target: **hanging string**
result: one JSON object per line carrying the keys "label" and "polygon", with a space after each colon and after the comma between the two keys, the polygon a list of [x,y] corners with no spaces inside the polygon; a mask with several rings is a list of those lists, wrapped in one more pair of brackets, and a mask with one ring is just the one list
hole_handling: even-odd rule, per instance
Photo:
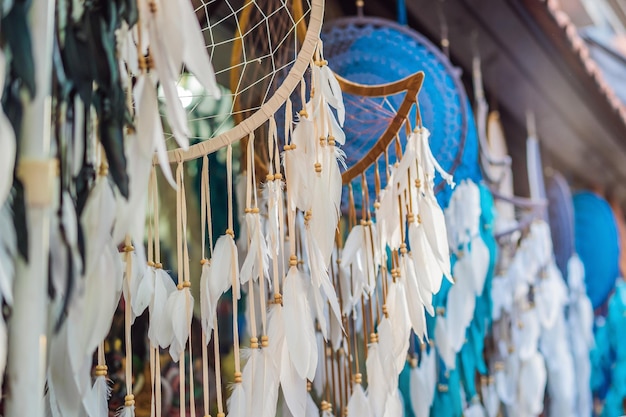
{"label": "hanging string", "polygon": [[[240,294],[236,272],[239,266],[235,264],[235,260],[233,256],[232,259],[233,265],[231,265],[232,277],[232,297],[233,319],[234,356],[235,368],[235,383],[241,383],[241,374],[240,353],[238,323],[238,299],[240,298]],[[230,144],[227,148],[227,170],[228,204],[229,209],[228,216],[228,228],[227,233],[234,235],[233,218],[233,197],[232,174],[232,147]]]}
{"label": "hanging string", "polygon": [[216,391],[218,411],[217,417],[225,417],[223,405],[222,387],[221,368],[221,357],[220,352],[219,333],[218,328],[217,313],[214,316],[213,332],[214,354],[214,361],[216,384]]}
{"label": "hanging string", "polygon": [[[149,221],[149,255],[152,248],[153,250],[152,255],[154,259],[148,258],[148,264],[158,269],[162,268],[160,261],[159,213],[158,183],[156,173],[156,169],[153,165],[151,172],[149,181],[148,202],[153,206],[152,215]],[[153,372],[153,391],[154,409],[156,417],[161,417],[162,412],[161,393],[162,386],[161,381],[160,358],[159,347],[150,345],[151,355],[151,372]]]}
{"label": "hanging string", "polygon": [[[206,154],[203,159],[201,178],[201,201],[202,253],[202,259],[201,263],[209,262],[206,255],[205,246],[206,238],[205,233],[208,227],[211,250],[212,255],[212,239],[210,211],[209,162],[208,157]],[[202,364],[203,404],[205,417],[209,416],[210,409],[209,380],[209,366],[207,340],[207,336],[203,328],[201,337],[202,339]]]}
{"label": "hanging string", "polygon": [[125,369],[125,374],[126,394],[124,403],[125,407],[135,408],[134,407],[135,402],[132,387],[132,351],[131,328],[131,292],[132,260],[132,252],[135,250],[131,243],[131,239],[128,234],[125,239],[125,246],[124,248],[126,264],[126,269],[125,273],[126,277],[125,283],[126,289],[125,287],[126,298],[124,307],[125,325],[125,360],[126,364]]}
{"label": "hanging string", "polygon": [[[193,401],[194,384],[191,321],[191,311],[192,307],[189,289],[191,285],[190,280],[189,261],[189,257],[187,241],[187,221],[186,196],[184,182],[184,167],[182,161],[179,161],[176,172],[177,190],[177,242],[178,264],[178,291],[185,291],[185,307],[186,321],[189,327],[188,345],[189,347],[189,378],[190,400],[190,410],[192,417],[195,417],[195,401]],[[180,405],[181,415],[185,415],[186,396],[185,391],[185,353],[184,348],[180,355],[179,363],[180,381]]]}

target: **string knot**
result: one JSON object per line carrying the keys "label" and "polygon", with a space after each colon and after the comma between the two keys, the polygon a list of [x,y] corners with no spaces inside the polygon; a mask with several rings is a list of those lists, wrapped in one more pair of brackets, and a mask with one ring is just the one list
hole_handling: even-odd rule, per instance
{"label": "string knot", "polygon": [[438,391],[443,393],[448,392],[448,385],[444,384],[438,384],[437,387]]}
{"label": "string knot", "polygon": [[155,263],[155,268],[158,269],[162,269],[163,267],[162,263]]}
{"label": "string knot", "polygon": [[377,211],[380,207],[380,203],[381,202],[377,201],[375,202],[374,203],[374,207]]}
{"label": "string knot", "polygon": [[[299,113],[300,116],[303,117],[308,118],[308,112],[304,109],[302,109]],[[294,146],[292,149],[295,149],[295,147],[294,145],[291,146]]]}
{"label": "string knot", "polygon": [[413,223],[415,221],[415,217],[413,213],[409,212],[407,215],[407,220],[409,223]]}
{"label": "string knot", "polygon": [[256,337],[252,337],[250,340],[250,347],[254,349],[257,349],[259,346],[258,342],[258,338]]}
{"label": "string knot", "polygon": [[267,335],[263,335],[261,338],[261,345],[264,349],[265,348],[269,346],[269,337]]}
{"label": "string knot", "polygon": [[98,175],[99,173],[99,175],[104,177],[108,175],[109,170],[109,166],[107,162],[105,161],[104,161],[100,164],[99,169]]}
{"label": "string knot", "polygon": [[314,64],[320,67],[326,66],[328,65],[328,61],[326,60],[316,60]]}
{"label": "string knot", "polygon": [[133,245],[126,245],[123,250],[128,253],[129,252],[133,252],[135,250]]}
{"label": "string knot", "polygon": [[277,304],[282,304],[283,302],[282,294],[281,293],[278,293],[274,294],[274,302]]}
{"label": "string knot", "polygon": [[[405,255],[407,252],[407,247],[405,243],[402,243],[400,247],[400,251],[402,255]],[[398,276],[400,275],[398,270]]]}
{"label": "string knot", "polygon": [[420,179],[416,179],[415,182],[416,189],[417,188],[421,188],[421,186],[422,184]]}
{"label": "string knot", "polygon": [[362,374],[360,373],[356,373],[354,376],[354,383],[359,384],[361,384],[362,380]]}
{"label": "string knot", "polygon": [[274,174],[274,179],[277,180],[282,180],[283,176],[282,177],[282,173],[278,173]]}
{"label": "string knot", "polygon": [[275,175],[271,174],[267,174],[266,177],[266,181],[273,181],[275,179]]}
{"label": "string knot", "polygon": [[311,381],[307,380],[307,392],[310,392],[312,389],[312,385]]}
{"label": "string knot", "polygon": [[209,260],[205,258],[204,258],[200,260],[200,263],[201,265],[210,264]]}
{"label": "string knot", "polygon": [[335,137],[331,135],[328,138],[328,145],[333,146],[335,146],[336,142]]}
{"label": "string knot", "polygon": [[322,171],[322,167],[321,163],[317,162],[316,162],[314,166],[316,174],[317,173],[321,173]]}
{"label": "string knot", "polygon": [[152,261],[148,261],[147,264],[149,267],[155,267],[155,263]]}
{"label": "string knot", "polygon": [[155,1],[150,1],[149,4],[149,8],[151,13],[156,13],[157,11],[157,6]]}
{"label": "string knot", "polygon": [[331,414],[332,412],[332,405],[328,402],[324,400],[323,399],[320,405],[322,406],[320,407],[322,411],[329,411]]}
{"label": "string knot", "polygon": [[436,315],[440,316],[444,316],[446,312],[446,311],[445,307],[437,307],[436,310]]}
{"label": "string knot", "polygon": [[298,262],[297,256],[293,255],[290,256],[289,265],[292,266],[297,266]]}
{"label": "string knot", "polygon": [[130,394],[131,395],[126,395],[124,399],[124,406],[129,407],[131,407],[135,405],[134,395]]}
{"label": "string knot", "polygon": [[97,377],[100,376],[105,376],[107,375],[108,367],[105,365],[97,365],[95,368],[95,374]]}
{"label": "string knot", "polygon": [[241,383],[242,381],[242,373],[240,372],[235,372],[234,375],[234,382],[237,383]]}
{"label": "string knot", "polygon": [[230,229],[226,229],[225,233],[229,235],[234,238],[234,232],[233,230],[229,228]]}

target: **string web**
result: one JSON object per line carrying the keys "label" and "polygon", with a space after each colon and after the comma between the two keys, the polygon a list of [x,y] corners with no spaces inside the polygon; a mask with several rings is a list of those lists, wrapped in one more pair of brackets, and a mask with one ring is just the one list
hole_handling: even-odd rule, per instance
{"label": "string web", "polygon": [[[178,83],[179,95],[186,109],[191,133],[190,138],[192,143],[210,139],[232,128],[250,116],[272,97],[297,59],[300,45],[304,38],[311,9],[311,0],[191,0],[204,37],[207,50],[213,65],[217,80],[222,90],[222,99],[216,100],[207,94],[193,76],[183,72]],[[172,136],[167,134],[166,139],[171,147],[175,147]]]}

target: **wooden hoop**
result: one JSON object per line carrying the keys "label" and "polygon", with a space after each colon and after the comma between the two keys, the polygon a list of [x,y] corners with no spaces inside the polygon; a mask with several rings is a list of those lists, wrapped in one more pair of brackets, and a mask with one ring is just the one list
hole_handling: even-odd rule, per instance
{"label": "wooden hoop", "polygon": [[[299,84],[301,79],[309,65],[318,45],[324,12],[324,0],[312,0],[309,22],[305,38],[296,60],[284,81],[269,100],[265,103],[251,116],[228,131],[208,140],[190,146],[188,150],[177,149],[168,151],[168,159],[170,163],[190,161],[207,155],[236,142],[245,137],[265,123],[286,101],[293,91]],[[153,164],[159,164],[155,155],[153,159]]]}
{"label": "wooden hoop", "polygon": [[403,125],[407,122],[408,116],[413,105],[417,105],[417,97],[423,83],[424,73],[420,71],[405,78],[391,83],[376,85],[365,85],[352,82],[338,75],[335,75],[344,93],[369,97],[380,97],[398,94],[406,91],[405,96],[396,114],[385,131],[370,150],[355,164],[345,171],[342,175],[342,180],[343,184],[347,184],[367,170],[371,166],[375,163],[379,156],[383,154],[392,141],[399,133]]}

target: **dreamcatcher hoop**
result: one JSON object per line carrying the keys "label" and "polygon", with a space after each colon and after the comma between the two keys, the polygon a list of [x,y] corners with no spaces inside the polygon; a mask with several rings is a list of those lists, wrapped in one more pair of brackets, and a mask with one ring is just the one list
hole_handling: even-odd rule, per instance
{"label": "dreamcatcher hoop", "polygon": [[[453,67],[446,56],[439,50],[425,37],[411,29],[388,19],[373,17],[358,16],[338,19],[325,23],[322,37],[325,41],[325,55],[335,64],[335,71],[341,74],[340,63],[336,57],[347,51],[358,36],[363,34],[363,28],[370,27],[377,29],[388,29],[413,40],[431,55],[450,77],[456,94],[459,100],[458,106],[461,119],[457,152],[450,164],[445,164],[444,167],[452,176],[462,163],[468,135],[470,115],[468,109],[468,102],[466,93],[459,76],[459,70]],[[412,73],[425,68],[410,68],[397,69]],[[333,32],[342,34],[339,36],[334,36],[333,39],[336,43],[329,42],[328,38]],[[441,182],[435,186],[437,192],[444,187],[445,183]],[[383,80],[387,82],[396,80]]]}
{"label": "dreamcatcher hoop", "polygon": [[[246,137],[267,122],[279,109],[283,105],[300,82],[308,67],[319,43],[324,11],[324,0],[312,0],[309,20],[306,33],[301,48],[293,65],[283,82],[270,98],[257,110],[249,117],[231,129],[211,139],[192,145],[187,150],[177,149],[168,151],[168,159],[170,163],[190,161],[215,152]],[[155,156],[153,163],[158,163]]]}

